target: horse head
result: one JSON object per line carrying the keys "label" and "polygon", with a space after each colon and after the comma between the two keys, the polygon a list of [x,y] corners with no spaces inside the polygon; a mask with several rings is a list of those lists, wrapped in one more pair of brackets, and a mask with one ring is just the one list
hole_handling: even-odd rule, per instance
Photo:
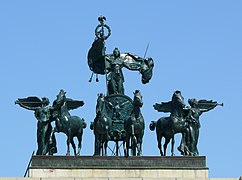
{"label": "horse head", "polygon": [[177,116],[179,119],[179,117],[183,117],[183,108],[185,107],[184,98],[181,93],[181,91],[177,90],[173,93],[171,104],[172,102],[172,110],[171,114]]}
{"label": "horse head", "polygon": [[133,103],[135,106],[142,107],[143,106],[143,102],[141,92],[138,90],[137,90],[133,93],[134,95]]}
{"label": "horse head", "polygon": [[65,97],[66,92],[64,90],[60,90],[59,94],[57,96],[56,100],[54,100],[53,104],[53,108],[57,110],[61,108],[64,104],[66,100],[66,95]]}
{"label": "horse head", "polygon": [[153,72],[154,62],[152,58],[150,57],[149,57],[145,59],[143,64],[142,64],[140,72],[142,75],[142,83],[144,84],[148,83],[151,78],[152,78]]}
{"label": "horse head", "polygon": [[64,90],[60,90],[59,94],[57,96],[56,103],[59,105],[63,105],[66,100],[66,95],[65,97],[66,92]]}
{"label": "horse head", "polygon": [[94,124],[98,122],[99,124],[99,125],[104,126],[99,128],[103,128],[107,129],[107,127],[106,127],[108,124],[109,119],[107,118],[105,108],[105,98],[104,100],[105,96],[102,93],[98,94],[98,95],[96,107],[96,117],[94,121]]}
{"label": "horse head", "polygon": [[105,96],[101,93],[99,94],[98,95],[96,107],[96,114],[100,114],[102,111],[105,105],[104,102],[105,104],[105,99],[104,98]]}
{"label": "horse head", "polygon": [[172,100],[173,105],[178,106],[183,108],[185,106],[184,102],[184,98],[181,93],[181,91],[177,90],[173,93]]}

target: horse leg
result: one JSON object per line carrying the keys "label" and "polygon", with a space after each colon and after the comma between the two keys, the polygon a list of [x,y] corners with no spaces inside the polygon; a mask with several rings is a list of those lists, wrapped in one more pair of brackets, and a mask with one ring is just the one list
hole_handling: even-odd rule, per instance
{"label": "horse leg", "polygon": [[101,140],[100,144],[101,148],[100,146],[101,154],[103,157],[104,155],[104,143],[102,139]]}
{"label": "horse leg", "polygon": [[136,149],[135,145],[136,147],[135,139],[134,128],[134,124],[132,124],[131,127],[131,141],[132,155],[135,156],[136,154],[135,149],[136,151]]}
{"label": "horse leg", "polygon": [[169,144],[170,140],[171,139],[167,137],[165,138],[164,149],[164,156],[166,156],[167,145]]}
{"label": "horse leg", "polygon": [[70,140],[70,142],[72,146],[74,151],[74,155],[76,156],[77,155],[76,152],[76,147],[74,142],[74,138],[73,136]]}
{"label": "horse leg", "polygon": [[51,134],[49,138],[49,147],[50,147],[49,151],[49,155],[54,155],[52,154],[57,153],[56,141],[55,134]]}
{"label": "horse leg", "polygon": [[136,156],[136,151],[137,143],[137,139],[135,135],[134,124],[132,124],[131,127],[131,141],[132,155],[135,156]]}
{"label": "horse leg", "polygon": [[118,152],[119,148],[118,140],[116,140],[115,144],[116,142],[116,156],[118,156]]}
{"label": "horse leg", "polygon": [[126,144],[126,140],[124,140],[123,143],[124,155],[126,158],[127,156],[127,151]]}
{"label": "horse leg", "polygon": [[104,144],[104,156],[107,156],[107,149],[108,141],[105,141]]}
{"label": "horse leg", "polygon": [[72,130],[68,129],[67,136],[67,151],[66,155],[69,156],[70,154],[70,149],[71,135],[71,131]]}
{"label": "horse leg", "polygon": [[126,152],[125,156],[128,157],[129,157],[129,153],[130,143],[130,135],[128,134],[126,134],[125,142],[126,142],[124,146],[125,146],[125,154]]}
{"label": "horse leg", "polygon": [[94,149],[95,147],[94,156],[96,156],[100,155],[100,142],[98,138],[99,137],[95,135],[95,143],[94,147],[95,145]]}
{"label": "horse leg", "polygon": [[82,133],[77,136],[78,140],[78,148],[77,155],[80,156],[80,152],[82,147]]}
{"label": "horse leg", "polygon": [[160,155],[163,156],[164,156],[163,151],[162,153],[161,141],[162,137],[157,131],[157,138],[158,148],[160,151]]}
{"label": "horse leg", "polygon": [[137,139],[135,135],[132,135],[131,137],[131,141],[132,155],[135,156],[136,156],[137,140]]}
{"label": "horse leg", "polygon": [[67,151],[66,155],[69,156],[70,154],[70,137],[68,135],[67,140]]}
{"label": "horse leg", "polygon": [[138,138],[137,148],[138,150],[137,156],[142,156],[142,139],[140,138]]}
{"label": "horse leg", "polygon": [[174,151],[174,146],[175,142],[174,135],[172,137],[172,143],[171,141],[172,146],[171,147],[171,156],[175,156]]}

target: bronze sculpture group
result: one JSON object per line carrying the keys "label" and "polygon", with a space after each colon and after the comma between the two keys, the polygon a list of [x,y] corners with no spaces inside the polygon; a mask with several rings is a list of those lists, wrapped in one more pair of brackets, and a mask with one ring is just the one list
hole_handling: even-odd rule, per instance
{"label": "bronze sculpture group", "polygon": [[44,96],[41,100],[37,97],[30,97],[26,98],[19,98],[16,102],[15,100],[15,104],[19,104],[22,107],[29,110],[33,110],[36,118],[37,120],[37,145],[38,143],[37,155],[44,155],[49,154],[47,155],[52,155],[57,152],[55,136],[52,133],[52,124],[51,126],[52,119],[51,115],[52,107],[48,106],[49,104],[49,99],[45,97]]}
{"label": "bronze sculpture group", "polygon": [[[86,122],[78,116],[70,116],[69,110],[75,109],[84,105],[84,101],[75,100],[68,98],[66,98],[64,90],[60,90],[58,95],[52,106],[48,106],[49,102],[48,98],[44,98],[43,97],[41,101],[38,97],[19,98],[15,103],[26,109],[35,111],[35,116],[37,120],[37,138],[38,146],[37,155],[52,155],[57,152],[56,141],[54,133],[57,132],[62,132],[66,134],[67,138],[67,151],[66,155],[70,155],[70,149],[69,147],[71,142],[74,151],[74,155],[80,155],[81,146],[83,130],[86,126]],[[77,137],[78,141],[78,151],[76,154],[76,148],[75,144],[73,140],[74,137]],[[55,128],[52,127],[51,122],[55,122]]]}
{"label": "bronze sculpture group", "polygon": [[[94,120],[90,125],[90,129],[93,131],[95,139],[94,144],[94,156],[107,155],[108,142],[111,141],[115,142],[116,148],[115,155],[119,155],[119,141],[123,143],[124,154],[127,158],[130,153],[134,156],[142,156],[142,145],[145,127],[145,121],[140,110],[143,105],[141,92],[135,89],[133,99],[126,95],[124,89],[124,76],[122,70],[124,68],[133,71],[138,71],[142,77],[141,81],[144,85],[149,82],[153,74],[154,61],[151,57],[145,58],[129,53],[121,53],[119,49],[115,48],[112,54],[106,54],[105,42],[111,34],[111,28],[103,22],[107,19],[103,16],[99,16],[98,20],[100,24],[95,28],[95,38],[88,53],[88,63],[89,67],[92,72],[91,81],[93,74],[97,74],[105,75],[107,92],[98,94],[96,105],[96,115]],[[37,155],[52,155],[57,152],[55,133],[62,132],[66,134],[67,138],[67,151],[66,155],[70,155],[70,143],[74,151],[74,155],[80,155],[83,131],[87,125],[84,119],[77,116],[72,116],[69,111],[80,107],[84,105],[84,101],[74,100],[66,97],[64,90],[61,89],[53,103],[50,107],[48,98],[44,98],[40,99],[36,97],[19,98],[15,103],[26,109],[34,111],[37,121],[37,140],[38,146]],[[152,107],[159,112],[171,113],[168,117],[162,117],[156,121],[151,121],[150,126],[151,131],[156,130],[158,146],[161,156],[166,156],[167,145],[171,140],[171,155],[174,155],[174,137],[176,133],[181,133],[182,137],[180,145],[178,148],[182,155],[191,156],[198,156],[199,154],[197,146],[198,142],[200,123],[199,118],[203,112],[206,112],[214,108],[218,105],[223,105],[213,101],[191,99],[187,100],[190,106],[186,106],[184,102],[184,98],[178,89],[172,94],[172,100],[168,102],[157,103]],[[73,139],[75,136],[78,140],[78,148],[76,151],[76,146]],[[162,149],[161,141],[164,136],[165,142]],[[52,121],[55,126],[52,126]]]}
{"label": "bronze sculpture group", "polygon": [[[172,141],[171,151],[171,155],[174,156],[174,142],[175,144],[174,135],[177,133],[182,133],[182,138],[180,146],[178,148],[182,155],[196,156],[199,155],[197,147],[199,132],[200,125],[199,118],[202,113],[210,110],[214,108],[218,105],[224,106],[223,104],[219,104],[215,101],[211,101],[203,100],[198,101],[195,99],[189,99],[188,101],[191,107],[185,107],[184,98],[181,93],[181,92],[177,90],[173,93],[172,100],[168,102],[163,102],[160,104],[156,103],[153,108],[159,112],[171,113],[169,117],[162,117],[157,121],[152,121],[150,124],[150,130],[154,131],[156,127],[156,130],[158,146],[161,156],[166,156],[166,149],[169,142]],[[161,141],[164,136],[165,141],[163,149],[164,151],[163,153],[162,149]]]}

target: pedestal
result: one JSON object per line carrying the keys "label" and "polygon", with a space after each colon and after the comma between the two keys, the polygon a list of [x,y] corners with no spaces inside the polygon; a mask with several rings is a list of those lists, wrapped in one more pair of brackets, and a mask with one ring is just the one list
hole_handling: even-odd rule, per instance
{"label": "pedestal", "polygon": [[29,176],[32,178],[48,178],[52,177],[61,178],[68,178],[95,179],[100,179],[100,178],[109,180],[112,179],[136,179],[136,178],[141,180],[157,178],[166,178],[170,179],[179,178],[200,178],[204,179],[208,178],[208,169],[206,166],[206,157],[202,156],[196,157],[160,157],[156,156],[128,157],[129,158],[123,157],[110,156],[106,157],[86,156],[33,156],[32,163],[29,170]]}

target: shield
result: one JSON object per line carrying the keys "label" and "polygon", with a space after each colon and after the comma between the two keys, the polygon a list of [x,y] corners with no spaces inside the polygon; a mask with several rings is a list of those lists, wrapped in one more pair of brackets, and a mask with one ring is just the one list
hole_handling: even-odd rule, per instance
{"label": "shield", "polygon": [[122,133],[126,132],[125,131],[124,128],[124,124],[129,118],[132,112],[132,105],[133,107],[132,101],[133,103],[132,99],[125,95],[117,94],[113,95],[107,96],[105,98],[106,114],[111,120],[112,121],[110,130],[109,135],[110,133],[111,140],[117,139],[118,137],[118,140],[122,140]]}
{"label": "shield", "polygon": [[93,42],[92,46],[89,51],[88,54],[88,63],[90,70],[97,74],[105,74],[105,53],[104,40],[98,38]]}

